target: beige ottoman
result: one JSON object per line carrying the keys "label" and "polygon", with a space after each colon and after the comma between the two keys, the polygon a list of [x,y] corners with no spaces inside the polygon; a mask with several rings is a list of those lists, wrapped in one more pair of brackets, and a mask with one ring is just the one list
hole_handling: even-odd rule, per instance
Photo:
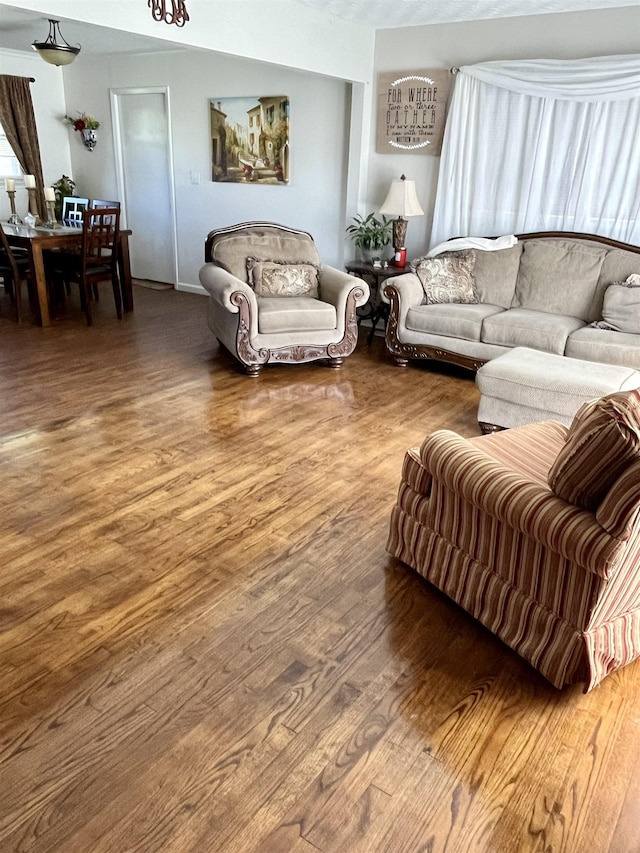
{"label": "beige ottoman", "polygon": [[640,387],[640,372],[630,367],[585,361],[527,348],[518,347],[486,363],[476,373],[476,383],[481,395],[478,412],[478,421],[483,433],[545,420],[556,420],[568,426],[580,406],[585,402],[619,390],[627,390]]}

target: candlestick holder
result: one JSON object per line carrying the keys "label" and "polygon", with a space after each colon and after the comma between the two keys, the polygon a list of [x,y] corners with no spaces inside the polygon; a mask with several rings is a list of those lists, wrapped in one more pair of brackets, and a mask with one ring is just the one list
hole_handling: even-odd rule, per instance
{"label": "candlestick holder", "polygon": [[43,223],[45,227],[53,229],[60,227],[55,216],[55,201],[46,201],[47,220]]}
{"label": "candlestick holder", "polygon": [[15,203],[15,190],[7,190],[7,194],[9,198],[10,206],[11,210],[11,214],[8,220],[9,224],[17,225],[22,224],[22,221],[16,212]]}
{"label": "candlestick holder", "polygon": [[36,221],[36,225],[41,223],[41,219],[39,215],[38,207],[37,202],[37,191],[35,187],[28,187],[27,190],[29,195],[28,200],[29,213],[34,217]]}

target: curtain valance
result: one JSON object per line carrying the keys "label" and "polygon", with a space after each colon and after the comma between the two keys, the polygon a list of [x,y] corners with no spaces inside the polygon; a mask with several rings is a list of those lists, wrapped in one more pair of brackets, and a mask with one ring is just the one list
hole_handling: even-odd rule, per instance
{"label": "curtain valance", "polygon": [[622,55],[575,60],[531,60],[491,61],[461,68],[460,72],[483,82],[522,94],[553,99],[580,101],[599,101],[624,100],[640,96],[640,55]]}

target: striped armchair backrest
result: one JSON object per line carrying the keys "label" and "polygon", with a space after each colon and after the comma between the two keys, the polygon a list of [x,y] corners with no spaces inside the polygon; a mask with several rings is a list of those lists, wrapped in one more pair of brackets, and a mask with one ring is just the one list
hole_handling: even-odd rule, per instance
{"label": "striped armchair backrest", "polygon": [[601,526],[614,537],[623,540],[629,539],[635,526],[640,526],[640,458],[624,471],[614,483],[598,508],[596,514],[596,519]]}

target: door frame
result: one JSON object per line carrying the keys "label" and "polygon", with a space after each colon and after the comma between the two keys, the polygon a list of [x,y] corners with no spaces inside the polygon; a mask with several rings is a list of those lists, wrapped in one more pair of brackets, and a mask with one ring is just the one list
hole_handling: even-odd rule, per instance
{"label": "door frame", "polygon": [[[174,157],[173,152],[170,89],[167,85],[166,86],[140,87],[110,88],[110,95],[116,178],[119,196],[122,201],[121,227],[128,227],[127,219],[121,120],[120,98],[127,95],[148,94],[161,94],[165,95],[166,115],[166,131],[169,185],[170,219],[172,226],[172,233],[170,243],[173,258],[172,281],[175,290],[178,284],[178,251],[174,167]],[[131,237],[135,239],[135,232]]]}

